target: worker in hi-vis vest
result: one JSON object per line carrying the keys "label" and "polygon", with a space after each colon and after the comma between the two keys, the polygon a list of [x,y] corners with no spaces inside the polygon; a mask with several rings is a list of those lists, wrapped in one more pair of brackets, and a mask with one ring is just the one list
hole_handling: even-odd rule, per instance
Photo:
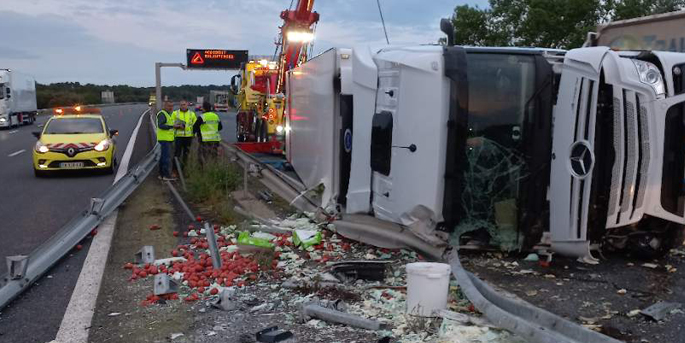
{"label": "worker in hi-vis vest", "polygon": [[173,110],[173,102],[166,100],[163,105],[163,109],[157,113],[157,140],[161,149],[161,155],[159,163],[159,178],[166,181],[174,180],[171,174],[171,151],[175,138],[175,128],[180,128],[181,126],[174,123],[172,112]]}
{"label": "worker in hi-vis vest", "polygon": [[174,156],[180,159],[181,162],[185,165],[191,147],[193,136],[193,128],[196,121],[196,114],[192,111],[188,109],[188,103],[185,99],[180,101],[180,109],[173,112],[173,118],[176,125],[178,126],[175,131],[175,151]]}
{"label": "worker in hi-vis vest", "polygon": [[202,103],[203,109],[203,113],[197,117],[197,120],[194,127],[194,131],[200,142],[200,149],[203,160],[207,160],[209,158],[215,158],[218,152],[218,148],[221,141],[220,131],[222,130],[222,124],[218,115],[211,111],[211,104],[207,102]]}

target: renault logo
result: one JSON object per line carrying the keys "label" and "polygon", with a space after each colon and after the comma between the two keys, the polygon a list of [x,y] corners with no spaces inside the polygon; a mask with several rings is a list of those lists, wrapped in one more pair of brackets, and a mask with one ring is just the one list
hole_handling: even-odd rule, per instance
{"label": "renault logo", "polygon": [[586,177],[591,173],[594,162],[594,155],[589,142],[584,140],[575,142],[571,147],[570,156],[570,168],[572,175],[577,178],[582,179]]}
{"label": "renault logo", "polygon": [[74,156],[76,151],[75,150],[75,149],[70,147],[69,149],[68,147],[67,154],[68,156],[72,157]]}

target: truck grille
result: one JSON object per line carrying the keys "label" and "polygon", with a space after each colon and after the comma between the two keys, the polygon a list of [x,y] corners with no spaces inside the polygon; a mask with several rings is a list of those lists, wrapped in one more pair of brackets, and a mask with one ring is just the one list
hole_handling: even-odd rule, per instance
{"label": "truck grille", "polygon": [[[581,78],[580,87],[577,98],[576,115],[574,134],[574,142],[585,141],[592,143],[594,141],[596,114],[592,107],[593,102],[593,97],[597,97],[596,81],[586,78]],[[586,178],[571,177],[570,194],[570,217],[573,222],[571,226],[574,230],[576,238],[582,240],[586,240],[586,233],[589,205],[590,189],[592,184],[591,175]]]}
{"label": "truck grille", "polygon": [[635,212],[643,206],[646,190],[646,182],[650,160],[649,129],[646,107],[640,105],[640,94],[629,90],[617,90],[613,99],[613,147],[615,154],[615,160],[613,164],[610,196],[607,223],[608,227],[622,226],[639,220],[642,215],[642,211]]}

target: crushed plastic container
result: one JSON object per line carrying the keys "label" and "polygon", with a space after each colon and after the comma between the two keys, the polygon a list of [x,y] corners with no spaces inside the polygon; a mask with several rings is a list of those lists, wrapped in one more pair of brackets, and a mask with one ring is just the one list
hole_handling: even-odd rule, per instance
{"label": "crushed plastic container", "polygon": [[451,269],[449,264],[426,262],[418,262],[406,264],[407,278],[407,307],[406,312],[411,315],[426,317],[436,316],[435,312],[446,309],[449,286],[450,273]]}

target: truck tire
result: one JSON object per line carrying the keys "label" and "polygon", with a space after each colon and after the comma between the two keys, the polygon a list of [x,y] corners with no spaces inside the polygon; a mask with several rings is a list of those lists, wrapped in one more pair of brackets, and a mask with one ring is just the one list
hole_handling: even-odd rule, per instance
{"label": "truck tire", "polygon": [[261,130],[259,132],[260,141],[263,142],[267,142],[268,140],[268,124],[266,120],[261,120],[262,124],[261,126]]}
{"label": "truck tire", "polygon": [[657,218],[650,217],[640,226],[644,225],[646,233],[632,237],[630,241],[631,247],[631,251],[635,253],[638,257],[645,259],[658,259],[666,255],[671,249],[675,248],[682,247],[685,237],[685,226]]}

